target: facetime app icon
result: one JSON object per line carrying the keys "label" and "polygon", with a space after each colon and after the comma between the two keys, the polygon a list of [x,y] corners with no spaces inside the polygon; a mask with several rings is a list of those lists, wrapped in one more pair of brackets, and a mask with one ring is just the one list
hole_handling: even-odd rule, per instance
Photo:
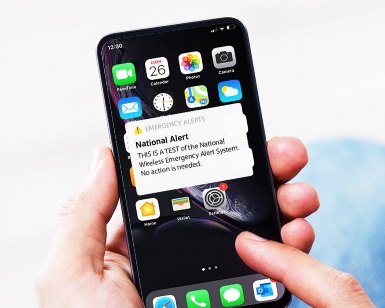
{"label": "facetime app icon", "polygon": [[115,85],[122,86],[120,85],[125,85],[134,83],[136,80],[136,73],[134,65],[132,63],[128,62],[129,63],[118,64],[113,66],[112,69],[112,73]]}

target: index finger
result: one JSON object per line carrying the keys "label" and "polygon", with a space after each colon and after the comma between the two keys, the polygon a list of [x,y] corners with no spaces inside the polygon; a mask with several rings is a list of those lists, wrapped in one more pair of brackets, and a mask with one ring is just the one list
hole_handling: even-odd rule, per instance
{"label": "index finger", "polygon": [[281,282],[296,296],[308,304],[314,307],[375,307],[357,280],[352,276],[332,268],[301,251],[292,247],[276,242],[263,239],[249,232],[243,232],[238,237],[236,241],[236,248],[239,255],[248,266],[266,276]]}

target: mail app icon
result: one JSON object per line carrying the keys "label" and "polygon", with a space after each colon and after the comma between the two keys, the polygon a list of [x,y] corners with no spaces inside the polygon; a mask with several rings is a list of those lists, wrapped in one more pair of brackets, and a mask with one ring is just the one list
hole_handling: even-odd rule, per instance
{"label": "mail app icon", "polygon": [[123,119],[130,119],[140,117],[142,114],[142,109],[141,102],[139,98],[140,97],[132,96],[134,97],[123,98],[118,101],[118,105],[120,116]]}

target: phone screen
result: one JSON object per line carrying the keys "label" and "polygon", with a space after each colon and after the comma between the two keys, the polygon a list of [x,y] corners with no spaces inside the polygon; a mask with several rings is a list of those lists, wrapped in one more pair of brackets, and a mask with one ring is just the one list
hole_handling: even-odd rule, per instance
{"label": "phone screen", "polygon": [[103,38],[97,48],[113,150],[117,167],[121,201],[135,284],[141,295],[146,307],[162,308],[185,307],[230,307],[263,304],[267,307],[284,307],[290,302],[290,294],[283,285],[248,268],[238,256],[235,249],[235,238],[241,231],[248,230],[269,239],[280,241],[280,229],[273,183],[267,156],[266,144],[247,33],[243,25],[237,19],[226,18],[113,34]]}

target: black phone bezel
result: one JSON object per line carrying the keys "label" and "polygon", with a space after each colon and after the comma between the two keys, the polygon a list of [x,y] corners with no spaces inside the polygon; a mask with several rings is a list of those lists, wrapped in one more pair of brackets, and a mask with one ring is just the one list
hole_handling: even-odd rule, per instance
{"label": "black phone bezel", "polygon": [[[164,32],[187,29],[205,26],[217,26],[221,24],[227,24],[231,23],[241,28],[245,42],[247,46],[246,51],[249,59],[248,64],[252,73],[254,70],[252,57],[247,29],[240,20],[230,17],[221,18],[199,21],[163,26],[115,33],[104,36],[99,42],[97,46],[97,57],[101,82],[103,91],[105,105],[105,109],[108,125],[110,140],[115,161],[115,166],[117,175],[120,201],[130,259],[132,270],[132,275],[133,281],[144,302],[144,300],[139,280],[138,272],[136,268],[136,256],[133,247],[133,242],[128,225],[128,216],[126,195],[123,193],[124,189],[123,179],[121,175],[122,171],[115,157],[118,156],[117,138],[114,132],[114,125],[104,69],[102,55],[102,49],[105,43],[113,39],[120,39],[134,36],[159,33]],[[262,134],[265,141],[265,145],[263,152],[266,162],[269,162],[267,150],[267,145],[256,82],[255,74],[253,72],[251,75],[253,86],[253,94],[257,111],[261,125]],[[285,287],[285,292],[281,299],[273,302],[260,303],[252,304],[244,307],[257,307],[262,304],[267,308],[287,307],[290,305],[292,297],[290,292]],[[272,189],[274,189],[274,184],[271,169],[269,164],[270,181]],[[278,207],[274,192],[274,194],[278,225],[280,227],[278,212]]]}

